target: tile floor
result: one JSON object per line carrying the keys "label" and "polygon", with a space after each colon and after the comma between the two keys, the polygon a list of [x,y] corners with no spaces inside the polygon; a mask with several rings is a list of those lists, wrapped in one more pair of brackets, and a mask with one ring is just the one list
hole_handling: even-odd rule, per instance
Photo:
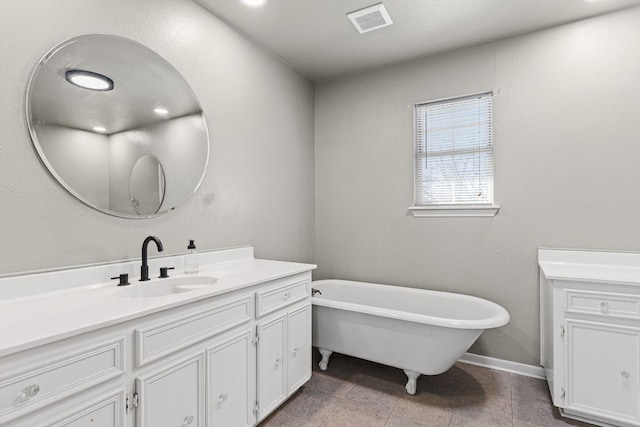
{"label": "tile floor", "polygon": [[323,372],[317,366],[319,359],[318,351],[314,349],[314,368],[312,377],[305,385],[274,413],[261,423],[259,427],[363,426],[412,427],[468,426],[489,427],[511,426],[515,427],[590,426],[587,424],[563,418],[551,403],[546,381],[460,363],[445,373],[437,376],[421,376],[418,381],[418,391],[414,397],[404,391],[406,377],[401,370],[334,353],[331,357],[328,370]]}

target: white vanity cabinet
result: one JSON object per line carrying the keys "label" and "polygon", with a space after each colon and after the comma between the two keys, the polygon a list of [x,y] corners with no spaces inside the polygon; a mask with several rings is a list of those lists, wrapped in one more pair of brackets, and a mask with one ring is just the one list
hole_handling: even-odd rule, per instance
{"label": "white vanity cabinet", "polygon": [[150,373],[136,379],[137,407],[137,427],[152,427],[161,425],[187,427],[205,427],[205,384],[204,353],[199,352],[183,360],[173,361]]}
{"label": "white vanity cabinet", "polygon": [[305,268],[267,280],[257,280],[254,273],[247,286],[237,286],[229,291],[181,304],[169,304],[167,308],[54,340],[38,346],[0,355],[0,427],[164,427],[241,427],[254,426],[311,377],[310,267]]}
{"label": "white vanity cabinet", "polygon": [[[554,404],[559,407],[562,415],[604,426],[640,426],[640,279],[640,266],[636,280],[623,265],[606,263],[611,258],[619,263],[612,253],[603,253],[602,260],[597,257],[598,252],[541,250],[539,252],[541,303],[541,364],[545,369]],[[626,276],[615,275],[615,271],[624,271]]]}
{"label": "white vanity cabinet", "polygon": [[252,343],[255,336],[252,329],[248,329],[231,338],[220,340],[207,350],[207,366],[208,426],[251,426],[254,420],[253,405],[253,384],[255,380],[255,358],[253,358]]}
{"label": "white vanity cabinet", "polygon": [[262,419],[293,393],[311,377],[311,308],[310,299],[306,296],[310,295],[310,281],[294,280],[256,294],[256,313],[259,319],[257,325],[257,396],[256,407],[258,420]]}

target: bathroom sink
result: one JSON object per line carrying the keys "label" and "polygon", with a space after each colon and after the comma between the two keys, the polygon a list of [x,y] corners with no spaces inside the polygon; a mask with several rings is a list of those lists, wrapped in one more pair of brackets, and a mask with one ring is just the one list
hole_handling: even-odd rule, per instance
{"label": "bathroom sink", "polygon": [[132,298],[141,298],[156,297],[174,294],[189,292],[205,288],[217,282],[217,279],[209,276],[194,276],[192,277],[183,277],[160,279],[150,281],[143,283],[133,283],[125,288],[117,291],[114,295],[119,297]]}

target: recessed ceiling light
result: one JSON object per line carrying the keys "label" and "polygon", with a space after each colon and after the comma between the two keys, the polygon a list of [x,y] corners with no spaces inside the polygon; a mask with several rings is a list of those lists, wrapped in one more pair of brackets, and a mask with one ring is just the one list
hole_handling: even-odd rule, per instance
{"label": "recessed ceiling light", "polygon": [[65,72],[65,77],[68,82],[76,86],[90,90],[101,91],[111,91],[114,87],[114,81],[108,77],[101,74],[85,70],[72,69]]}
{"label": "recessed ceiling light", "polygon": [[241,2],[248,6],[253,7],[261,7],[265,5],[267,1],[268,0],[241,0]]}
{"label": "recessed ceiling light", "polygon": [[153,110],[156,114],[161,115],[168,115],[169,113],[169,111],[165,108],[161,107],[157,107]]}
{"label": "recessed ceiling light", "polygon": [[95,132],[99,132],[102,133],[106,132],[106,128],[100,126],[96,126],[92,128]]}

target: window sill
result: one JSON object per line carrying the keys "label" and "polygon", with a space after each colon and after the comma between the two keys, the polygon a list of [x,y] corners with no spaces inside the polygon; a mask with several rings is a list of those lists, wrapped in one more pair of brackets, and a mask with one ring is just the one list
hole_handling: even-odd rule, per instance
{"label": "window sill", "polygon": [[449,205],[435,205],[431,206],[412,206],[408,208],[411,213],[414,217],[492,217],[496,215],[499,209],[499,205],[459,205],[455,206]]}

